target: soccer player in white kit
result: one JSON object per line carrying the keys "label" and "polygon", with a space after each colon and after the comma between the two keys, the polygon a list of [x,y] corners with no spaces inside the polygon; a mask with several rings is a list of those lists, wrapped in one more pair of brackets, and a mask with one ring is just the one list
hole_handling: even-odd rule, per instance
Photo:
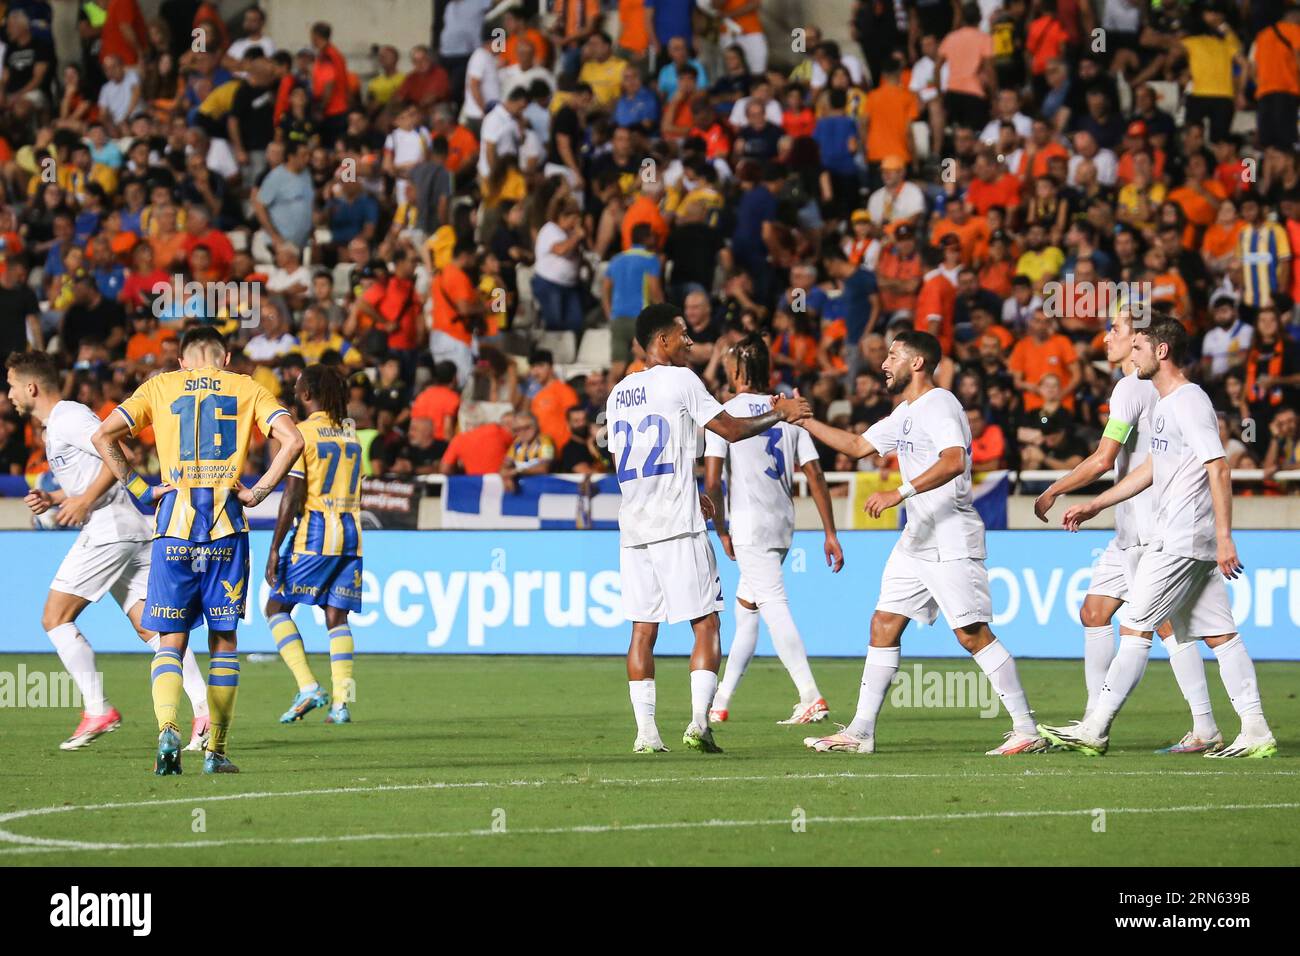
{"label": "soccer player in white kit", "polygon": [[[1035,502],[1035,514],[1045,523],[1058,497],[1093,483],[1113,467],[1120,482],[1149,456],[1151,413],[1159,397],[1154,384],[1137,376],[1132,357],[1134,332],[1132,316],[1126,306],[1115,314],[1105,338],[1108,361],[1119,367],[1124,376],[1114,385],[1109,401],[1109,419],[1095,452],[1043,492]],[[1085,717],[1093,710],[1116,652],[1112,618],[1130,597],[1133,576],[1145,542],[1152,540],[1156,493],[1150,488],[1115,507],[1115,534],[1093,564],[1091,584],[1079,614],[1084,630],[1084,667],[1087,698]],[[1214,719],[1204,665],[1195,641],[1180,642],[1165,621],[1158,630],[1168,653],[1171,667],[1192,715],[1193,727],[1179,742],[1155,752],[1162,754],[1192,754],[1223,747],[1223,739]]]}
{"label": "soccer player in white kit", "polygon": [[903,482],[899,489],[872,494],[865,508],[874,517],[908,500],[906,526],[884,567],[855,718],[840,734],[805,738],[805,745],[820,752],[874,753],[876,720],[899,664],[902,634],[910,619],[932,624],[941,610],[960,643],[984,672],[1014,723],[1001,745],[986,753],[999,756],[1040,752],[1049,746],[1038,732],[1012,656],[987,627],[992,614],[983,524],[973,506],[970,461],[971,434],[967,417],[953,393],[934,385],[933,375],[942,357],[939,341],[929,333],[907,330],[896,336],[882,365],[889,393],[903,397],[892,413],[858,436],[811,419],[803,424],[816,439],[853,458],[896,453]]}
{"label": "soccer player in white kit", "polygon": [[707,498],[697,494],[693,465],[700,452],[700,429],[708,429],[731,443],[761,434],[782,421],[795,422],[811,414],[806,400],[773,398],[773,410],[750,418],[733,418],[708,392],[697,375],[685,365],[692,342],[679,307],[664,303],[646,307],[637,318],[636,337],[645,353],[647,368],[624,378],[611,392],[606,407],[607,440],[620,486],[620,570],[625,617],[633,624],[627,663],[629,692],[637,724],[634,753],[666,751],[655,721],[655,670],[653,650],[660,622],[691,621],[695,639],[690,665],[692,719],[683,737],[684,745],[701,752],[720,753],[707,721],[716,688],[720,657],[718,613],[724,606],[721,584],[704,520],[713,513]]}
{"label": "soccer player in white kit", "polygon": [[[58,524],[82,528],[52,581],[42,616],[42,626],[83,698],[84,712],[72,736],[59,745],[62,750],[77,750],[121,726],[122,716],[106,697],[91,645],[80,632],[76,620],[84,608],[111,592],[143,640],[156,650],[160,639],[141,625],[150,564],[151,522],[139,511],[93,447],[91,438],[102,422],[86,405],[61,399],[58,368],[50,356],[42,352],[12,353],[7,362],[10,400],[18,411],[44,423],[46,458],[61,489],[56,492],[32,491],[24,501],[35,516],[59,506]],[[206,684],[191,651],[183,661],[184,684],[195,713],[190,750],[202,749],[208,732]]]}
{"label": "soccer player in white kit", "polygon": [[[724,676],[708,716],[712,722],[726,722],[729,705],[756,650],[760,616],[767,625],[777,654],[795,684],[800,699],[784,724],[807,724],[825,719],[830,712],[813,676],[799,631],[791,614],[782,569],[794,531],[793,474],[796,467],[805,473],[824,528],[824,549],[827,565],[837,574],[843,566],[843,553],[837,537],[831,500],[813,440],[806,430],[782,422],[760,435],[730,445],[713,431],[705,434],[705,486],[714,508],[714,522],[724,553],[739,566],[740,576],[735,601],[736,625]],[[735,417],[763,414],[771,410],[771,395],[753,391],[770,383],[770,354],[762,337],[752,334],[735,345],[724,364],[734,396],[722,408]],[[724,462],[727,466],[727,494],[724,500],[722,482]]]}
{"label": "soccer player in white kit", "polygon": [[1152,534],[1135,569],[1131,598],[1122,612],[1120,648],[1111,664],[1095,706],[1084,719],[1065,726],[1039,728],[1054,744],[1091,755],[1107,752],[1110,728],[1122,705],[1143,676],[1155,626],[1169,619],[1179,641],[1205,640],[1218,659],[1221,678],[1242,724],[1239,736],[1224,749],[1204,751],[1207,757],[1272,757],[1278,750],[1263,713],[1254,666],[1236,629],[1225,579],[1235,578],[1242,568],[1231,535],[1231,476],[1219,437],[1215,410],[1202,388],[1189,382],[1182,371],[1189,343],[1186,331],[1178,320],[1162,317],[1135,334],[1133,357],[1139,376],[1154,383],[1160,397],[1151,413],[1150,455],[1136,470],[1090,502],[1067,509],[1064,526],[1072,531],[1104,509],[1154,487],[1156,511]]}

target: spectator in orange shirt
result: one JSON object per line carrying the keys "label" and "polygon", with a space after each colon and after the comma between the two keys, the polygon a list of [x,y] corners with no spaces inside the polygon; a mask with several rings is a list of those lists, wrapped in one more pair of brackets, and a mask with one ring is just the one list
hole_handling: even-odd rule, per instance
{"label": "spectator in orange shirt", "polygon": [[1292,3],[1285,10],[1281,19],[1257,33],[1251,49],[1250,64],[1256,87],[1257,123],[1261,147],[1293,152],[1295,143],[1297,114],[1300,110],[1300,59],[1296,56],[1300,48],[1300,7]]}
{"label": "spectator in orange shirt", "polygon": [[[1189,224],[1188,231],[1194,234],[1194,227],[1207,228],[1214,224],[1219,206],[1229,196],[1222,184],[1209,177],[1208,165],[1203,154],[1195,153],[1188,157],[1184,183],[1167,194],[1167,200],[1177,203],[1182,210]],[[1183,243],[1188,244],[1186,234]]]}
{"label": "spectator in orange shirt", "polygon": [[1187,284],[1179,274],[1169,268],[1168,260],[1162,248],[1153,245],[1144,255],[1144,264],[1149,272],[1147,278],[1151,285],[1151,298],[1153,303],[1166,306],[1175,317],[1183,320],[1185,325],[1194,318],[1190,306],[1190,297]]}
{"label": "spectator in orange shirt", "polygon": [[459,182],[473,175],[480,151],[480,144],[474,133],[464,126],[456,122],[455,111],[451,104],[443,103],[434,106],[431,133],[431,138],[441,135],[448,141],[448,152],[446,165]]}
{"label": "spectator in orange shirt", "polygon": [[150,367],[158,367],[163,355],[163,342],[169,338],[174,339],[176,335],[175,329],[161,329],[158,318],[149,310],[143,310],[134,314],[132,321],[134,331],[127,343],[125,357],[128,363],[140,363]]}
{"label": "spectator in orange shirt", "polygon": [[1008,367],[1012,373],[1014,386],[1021,392],[1025,411],[1037,410],[1043,403],[1038,386],[1047,375],[1057,376],[1063,397],[1062,404],[1068,409],[1073,410],[1073,396],[1082,381],[1082,368],[1074,345],[1067,337],[1056,332],[1053,323],[1042,309],[1036,309],[1031,316],[1027,336],[1017,343],[1010,356]]}
{"label": "spectator in orange shirt", "polygon": [[646,0],[619,0],[617,5],[620,29],[616,55],[640,67],[646,63],[649,51],[659,46],[659,41],[655,33],[654,22],[654,3]]}
{"label": "spectator in orange shirt", "polygon": [[136,0],[110,0],[105,11],[105,16],[100,37],[99,58],[102,65],[109,56],[116,56],[126,68],[135,67],[142,63],[145,55],[151,48],[147,23]]}
{"label": "spectator in orange shirt", "polygon": [[579,403],[578,395],[569,385],[555,376],[553,355],[549,350],[537,349],[530,357],[530,377],[535,388],[529,407],[536,419],[542,433],[551,439],[556,448],[562,448],[569,441],[570,435],[566,411]]}
{"label": "spectator in orange shirt", "polygon": [[1214,223],[1207,229],[1202,241],[1201,251],[1207,267],[1213,274],[1220,275],[1226,272],[1236,254],[1239,233],[1244,229],[1245,223],[1238,215],[1235,201],[1231,198],[1225,198],[1218,207]]}
{"label": "spectator in orange shirt", "polygon": [[946,207],[947,216],[932,227],[930,235],[932,243],[939,244],[945,235],[952,234],[957,235],[961,252],[961,261],[963,265],[973,265],[977,260],[976,253],[982,243],[987,242],[989,235],[989,229],[986,219],[971,216],[969,207],[964,201],[950,201]]}
{"label": "spectator in orange shirt", "polygon": [[970,455],[972,472],[981,472],[1002,469],[1005,465],[1006,440],[1000,426],[987,421],[981,408],[977,406],[966,409],[972,437]]}
{"label": "spectator in orange shirt", "polygon": [[500,423],[487,422],[457,434],[451,440],[442,456],[439,469],[443,475],[452,475],[461,472],[467,475],[498,474],[515,439],[511,429],[513,416],[507,414]]}
{"label": "spectator in orange shirt", "polygon": [[902,84],[901,79],[904,64],[901,53],[895,53],[887,59],[880,85],[866,95],[863,122],[865,129],[866,157],[869,164],[879,164],[886,156],[899,155],[910,163],[913,157],[911,123],[920,117],[920,102],[916,94]]}
{"label": "spectator in orange shirt", "polygon": [[669,230],[667,222],[660,210],[659,201],[664,189],[660,180],[639,180],[640,188],[637,196],[628,207],[621,224],[621,242],[624,250],[633,248],[632,232],[636,225],[645,223],[649,225],[656,238],[655,248],[663,249],[667,241]]}
{"label": "spectator in orange shirt", "polygon": [[1011,297],[1016,265],[1011,256],[1010,238],[1003,230],[999,229],[990,233],[987,249],[987,258],[979,270],[979,282],[982,287],[1005,299]]}
{"label": "spectator in orange shirt", "polygon": [[320,130],[323,145],[330,147],[346,132],[349,97],[349,80],[346,60],[336,46],[331,43],[332,31],[330,24],[320,21],[312,25],[310,33],[311,46],[317,52],[312,74],[314,99],[320,104],[321,117]]}
{"label": "spectator in orange shirt", "polygon": [[519,61],[517,50],[520,40],[527,40],[533,47],[537,65],[547,65],[550,60],[550,45],[542,32],[529,25],[521,10],[517,7],[512,7],[503,14],[502,26],[506,34],[505,46],[499,58],[499,67],[518,65]]}
{"label": "spectator in orange shirt", "polygon": [[984,217],[992,206],[1000,206],[1010,210],[1020,205],[1021,183],[1015,176],[1008,172],[991,151],[983,150],[976,158],[974,165],[974,175],[967,189],[966,201],[977,216]]}
{"label": "spectator in orange shirt", "polygon": [[930,333],[939,339],[944,355],[951,355],[953,350],[956,295],[956,287],[938,266],[943,253],[933,247],[926,250],[925,259],[932,268],[925,275],[917,297],[914,316],[914,326],[916,330]]}
{"label": "spectator in orange shirt", "polygon": [[455,363],[460,380],[467,382],[473,366],[472,342],[475,328],[482,318],[483,303],[466,271],[474,261],[476,248],[472,240],[461,240],[454,249],[451,262],[436,275],[431,285],[432,313],[433,327],[430,339],[430,349],[435,361],[448,360]]}
{"label": "spectator in orange shirt", "polygon": [[435,364],[433,371],[433,382],[416,397],[411,408],[411,416],[425,418],[433,422],[435,439],[449,442],[455,431],[455,425],[461,402],[460,393],[455,389],[457,370],[455,364],[448,361],[440,361]]}
{"label": "spectator in orange shirt", "polygon": [[882,312],[887,322],[892,313],[902,310],[912,311],[915,307],[917,295],[922,285],[923,263],[917,247],[915,235],[911,226],[904,224],[897,227],[894,234],[894,243],[881,254],[877,264],[876,275]]}

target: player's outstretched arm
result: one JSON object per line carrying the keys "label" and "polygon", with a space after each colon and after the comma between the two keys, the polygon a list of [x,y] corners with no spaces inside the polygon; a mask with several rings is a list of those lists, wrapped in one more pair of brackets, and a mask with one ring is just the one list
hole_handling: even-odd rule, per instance
{"label": "player's outstretched arm", "polygon": [[876,453],[874,446],[862,435],[853,433],[834,427],[810,417],[798,423],[816,440],[836,451],[855,459],[860,459]]}
{"label": "player's outstretched arm", "polygon": [[1120,441],[1104,435],[1095,451],[1066,474],[1058,479],[1035,500],[1034,511],[1039,520],[1046,523],[1050,512],[1058,497],[1093,483],[1114,467],[1119,452],[1122,446]]}
{"label": "player's outstretched arm", "polygon": [[808,480],[810,493],[816,505],[824,529],[824,550],[828,566],[837,574],[844,565],[843,551],[838,540],[833,508],[828,488],[820,462],[813,460],[803,464],[802,469]]}
{"label": "player's outstretched arm", "polygon": [[1135,496],[1151,486],[1153,479],[1153,461],[1149,456],[1141,465],[1122,480],[1086,504],[1072,506],[1063,517],[1063,526],[1069,531],[1077,531],[1083,522],[1097,515],[1103,510]]}
{"label": "player's outstretched arm", "polygon": [[251,507],[261,503],[286,476],[301,453],[304,446],[304,439],[288,414],[277,415],[271,423],[271,436],[280,444],[268,470],[251,489],[237,483],[236,492],[241,503]]}
{"label": "player's outstretched arm", "polygon": [[798,423],[810,417],[812,413],[809,402],[796,394],[792,399],[776,395],[772,401],[772,411],[754,417],[736,418],[723,410],[704,426],[728,442],[737,442],[763,433],[781,422]]}
{"label": "player's outstretched arm", "polygon": [[952,446],[941,451],[937,462],[923,472],[912,482],[906,482],[897,489],[872,494],[865,505],[865,510],[873,517],[878,518],[885,511],[898,505],[912,495],[929,491],[941,487],[966,471],[966,453],[964,447]]}
{"label": "player's outstretched arm", "polygon": [[1235,579],[1243,569],[1232,538],[1232,503],[1231,472],[1225,457],[1220,457],[1205,463],[1209,484],[1215,521],[1216,539],[1216,558],[1220,571],[1226,578]]}
{"label": "player's outstretched arm", "polygon": [[283,494],[281,498],[265,573],[266,582],[274,589],[278,582],[278,563],[281,547],[296,518],[301,514],[306,498],[306,483],[304,479],[294,476],[287,478]]}
{"label": "player's outstretched arm", "polygon": [[706,455],[704,459],[704,485],[705,493],[713,508],[712,519],[721,544],[728,558],[734,561],[735,557],[729,533],[724,497],[722,491],[722,474],[724,458]]}

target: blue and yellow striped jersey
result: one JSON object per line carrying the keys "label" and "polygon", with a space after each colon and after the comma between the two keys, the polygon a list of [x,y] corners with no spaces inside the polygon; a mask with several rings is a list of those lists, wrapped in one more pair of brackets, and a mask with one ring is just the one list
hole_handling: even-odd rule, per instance
{"label": "blue and yellow striped jersey", "polygon": [[349,425],[335,425],[324,412],[316,412],[297,426],[304,439],[304,450],[288,476],[306,481],[307,498],[293,541],[293,553],[331,556],[361,556],[360,519],[360,483],[363,472],[362,450],[354,429]]}
{"label": "blue and yellow striped jersey", "polygon": [[254,425],[269,435],[271,422],[287,413],[270,393],[247,376],[212,367],[159,374],[147,381],[115,410],[126,418],[133,435],[152,423],[163,480],[178,489],[158,501],[155,537],[177,537],[193,542],[208,542],[247,530],[247,523],[234,490],[247,458]]}
{"label": "blue and yellow striped jersey", "polygon": [[1245,226],[1238,235],[1238,253],[1243,273],[1243,303],[1255,307],[1273,304],[1276,293],[1283,291],[1279,287],[1279,267],[1281,263],[1290,259],[1292,252],[1285,228],[1273,222],[1263,222],[1255,226]]}

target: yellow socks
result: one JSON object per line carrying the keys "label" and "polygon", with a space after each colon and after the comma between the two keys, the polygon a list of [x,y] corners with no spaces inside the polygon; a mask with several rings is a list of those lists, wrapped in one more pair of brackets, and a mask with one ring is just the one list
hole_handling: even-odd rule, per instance
{"label": "yellow socks", "polygon": [[297,683],[300,692],[318,684],[307,662],[303,641],[289,613],[282,612],[272,615],[269,620],[272,635],[281,658],[288,667]]}
{"label": "yellow socks", "polygon": [[180,728],[177,719],[178,707],[183,688],[182,655],[179,649],[163,647],[156,652],[152,661],[151,672],[152,695],[155,713],[160,733],[169,727],[179,732]]}
{"label": "yellow socks", "polygon": [[353,677],[354,640],[348,623],[329,629],[333,706],[338,707],[355,699],[355,683]]}
{"label": "yellow socks", "polygon": [[239,665],[237,652],[214,652],[210,658],[208,684],[208,698],[210,715],[211,737],[208,750],[217,754],[224,754],[228,735],[234,712],[239,680]]}

